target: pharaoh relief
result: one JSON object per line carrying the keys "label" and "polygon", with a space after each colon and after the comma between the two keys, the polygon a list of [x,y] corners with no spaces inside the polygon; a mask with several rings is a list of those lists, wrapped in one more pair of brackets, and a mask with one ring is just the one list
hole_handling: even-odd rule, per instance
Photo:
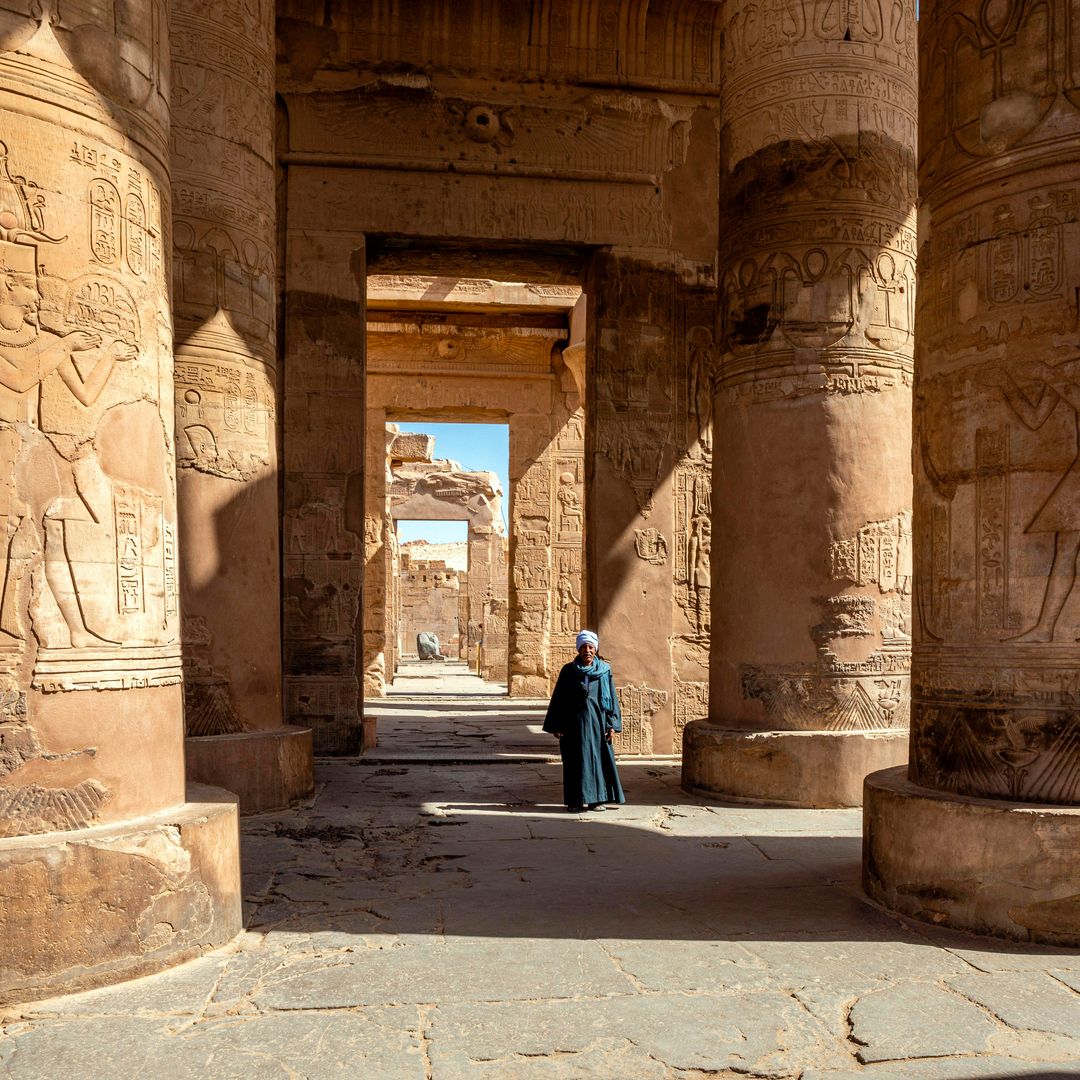
{"label": "pharaoh relief", "polygon": [[[63,194],[40,188],[19,158],[20,143],[0,144],[0,466],[3,476],[4,555],[0,626],[8,671],[18,668],[24,655],[35,654],[32,685],[48,691],[179,682],[175,494],[171,480],[171,396],[170,331],[166,311],[161,229],[161,189],[138,163],[111,149],[74,142],[62,146],[59,130],[50,163],[65,161]],[[31,161],[41,156],[40,135],[33,142]],[[66,221],[66,234],[50,224]]]}

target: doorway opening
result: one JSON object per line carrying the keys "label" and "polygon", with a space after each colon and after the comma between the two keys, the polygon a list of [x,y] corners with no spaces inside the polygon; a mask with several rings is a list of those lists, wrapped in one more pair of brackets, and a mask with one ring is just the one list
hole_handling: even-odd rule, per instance
{"label": "doorway opening", "polygon": [[405,669],[415,678],[415,663],[459,677],[465,670],[484,683],[483,692],[508,691],[509,542],[504,493],[508,485],[509,430],[507,424],[419,422],[387,423],[388,513],[395,528],[386,549],[392,606],[393,664],[388,671],[390,687]]}

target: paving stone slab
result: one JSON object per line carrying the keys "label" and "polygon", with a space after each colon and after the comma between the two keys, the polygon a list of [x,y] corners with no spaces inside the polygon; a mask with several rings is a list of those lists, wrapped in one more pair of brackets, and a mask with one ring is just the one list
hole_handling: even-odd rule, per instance
{"label": "paving stone slab", "polygon": [[334,1009],[383,1004],[413,1004],[472,1001],[531,1000],[633,993],[633,987],[596,942],[506,939],[454,939],[442,945],[409,944],[397,949],[357,951],[314,960],[304,959],[287,963],[283,969],[265,977],[251,990],[251,1000],[259,1009]]}
{"label": "paving stone slab", "polygon": [[812,1068],[803,1073],[801,1080],[1069,1080],[1080,1075],[1080,1064],[1055,1062],[1021,1061],[1014,1057],[992,1056],[972,1056],[875,1064],[856,1070],[834,1071]]}
{"label": "paving stone slab", "polygon": [[386,1080],[424,1080],[425,1070],[417,1032],[416,1010],[402,1009],[351,1013],[270,1015],[216,1020],[175,1032],[164,1030],[158,1020],[108,1018],[97,1021],[68,1021],[46,1028],[35,1028],[0,1041],[0,1070],[11,1080],[57,1080],[60,1076],[88,1080],[115,1080],[119,1077],[167,1076],[172,1080],[338,1080],[345,1076]]}
{"label": "paving stone slab", "polygon": [[905,983],[861,996],[850,1009],[851,1037],[859,1046],[857,1057],[864,1063],[887,1060],[942,1056],[988,1051],[998,1027],[980,1008],[964,998],[938,987],[917,983]]}
{"label": "paving stone slab", "polygon": [[1080,1039],[1080,993],[1042,972],[998,972],[965,974],[949,978],[947,982],[950,987],[984,1007],[1010,1027],[1017,1029],[1053,1033]]}
{"label": "paving stone slab", "polygon": [[442,1006],[432,1014],[429,1034],[434,1080],[456,1080],[470,1076],[478,1063],[503,1067],[503,1076],[516,1076],[511,1065],[522,1058],[599,1052],[604,1040],[623,1040],[638,1048],[644,1060],[660,1061],[670,1070],[736,1070],[762,1076],[787,1076],[817,1060],[839,1068],[851,1061],[845,1049],[790,997],[766,992],[732,997],[652,995],[607,1000],[537,1003],[510,1019],[505,1005]]}

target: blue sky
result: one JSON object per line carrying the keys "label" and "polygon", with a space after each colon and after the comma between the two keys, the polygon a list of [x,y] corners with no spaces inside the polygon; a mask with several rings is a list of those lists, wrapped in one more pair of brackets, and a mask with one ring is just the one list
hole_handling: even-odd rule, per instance
{"label": "blue sky", "polygon": [[[497,474],[502,488],[504,524],[508,494],[508,425],[499,424],[423,423],[397,423],[401,431],[431,434],[436,437],[434,457],[457,460],[465,470],[474,471],[486,470]],[[400,521],[398,527],[400,542],[422,539],[437,543],[465,541],[467,529],[466,522],[442,522]]]}

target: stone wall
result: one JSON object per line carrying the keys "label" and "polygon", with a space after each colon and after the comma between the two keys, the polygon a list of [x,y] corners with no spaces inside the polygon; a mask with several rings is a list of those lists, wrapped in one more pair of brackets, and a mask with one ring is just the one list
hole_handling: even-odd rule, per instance
{"label": "stone wall", "polygon": [[403,654],[415,655],[417,651],[416,638],[421,631],[437,634],[441,653],[446,657],[457,657],[460,639],[459,616],[459,595],[462,583],[458,573],[441,560],[414,560],[406,553],[401,557],[399,574],[400,590],[400,613],[396,636]]}
{"label": "stone wall", "polygon": [[[691,366],[716,339],[715,293],[719,222],[717,96],[723,62],[719,4],[694,3],[652,8],[643,19],[630,18],[630,4],[554,6],[499,8],[499,48],[492,48],[491,15],[458,11],[448,36],[442,4],[408,3],[346,17],[333,11],[313,22],[307,5],[287,3],[281,13],[279,87],[289,113],[290,141],[286,156],[301,226],[322,231],[330,220],[341,235],[394,233],[396,273],[424,273],[414,256],[427,245],[443,251],[440,274],[472,268],[466,277],[494,276],[492,265],[515,265],[518,281],[591,283],[586,408],[589,417],[581,467],[582,505],[603,505],[583,574],[593,619],[632,703],[636,744],[666,753],[677,747],[677,726],[704,707],[707,677],[707,547],[702,530],[676,563],[676,521],[707,516],[701,492],[708,467],[688,402],[693,394],[704,417],[709,395],[690,375]],[[572,599],[548,565],[549,589],[509,613],[512,663],[521,663],[519,687],[538,693],[569,644],[552,645],[552,621]],[[510,484],[544,474],[552,500],[560,489],[559,447],[540,465],[543,447],[561,437],[552,426],[522,437]],[[385,76],[380,65],[384,48],[397,59],[404,39],[408,74]],[[544,75],[544,84],[521,80],[522,70]],[[335,90],[321,77],[333,67]],[[603,249],[587,270],[589,249]]]}

